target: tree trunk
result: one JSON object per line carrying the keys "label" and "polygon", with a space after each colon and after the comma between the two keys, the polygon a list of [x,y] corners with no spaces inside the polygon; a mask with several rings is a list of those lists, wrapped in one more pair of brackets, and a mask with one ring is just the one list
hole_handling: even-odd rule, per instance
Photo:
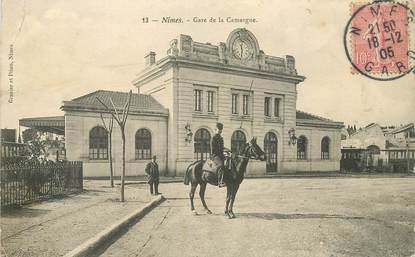
{"label": "tree trunk", "polygon": [[125,172],[125,135],[124,126],[121,127],[122,143],[122,168],[121,185],[121,202],[124,202],[124,190]]}
{"label": "tree trunk", "polygon": [[109,133],[109,154],[110,170],[110,183],[111,187],[114,187],[113,172],[112,154],[112,133]]}

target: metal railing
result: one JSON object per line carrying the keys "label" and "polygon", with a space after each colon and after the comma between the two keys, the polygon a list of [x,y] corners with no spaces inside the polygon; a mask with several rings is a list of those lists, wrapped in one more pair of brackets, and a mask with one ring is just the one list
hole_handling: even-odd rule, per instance
{"label": "metal railing", "polygon": [[24,150],[27,146],[26,144],[10,142],[0,142],[1,147],[0,148],[0,155],[1,159],[5,159],[6,158],[23,156],[24,154]]}
{"label": "metal railing", "polygon": [[83,189],[83,177],[82,162],[57,162],[59,163],[33,164],[23,163],[4,166],[0,168],[1,186],[1,191],[0,198],[2,207],[14,205],[20,205],[42,199],[49,198],[60,195],[64,195],[76,192],[81,192]]}
{"label": "metal railing", "polygon": [[415,150],[396,149],[380,150],[378,152],[374,153],[367,149],[359,149],[341,149],[342,155],[340,165],[342,170],[349,171],[368,171],[391,172],[402,172],[400,173],[410,172],[414,169],[415,163]]}

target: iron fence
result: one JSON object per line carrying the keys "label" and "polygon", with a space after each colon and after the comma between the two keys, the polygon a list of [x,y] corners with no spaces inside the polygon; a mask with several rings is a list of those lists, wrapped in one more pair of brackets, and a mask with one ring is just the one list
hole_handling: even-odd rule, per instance
{"label": "iron fence", "polygon": [[0,168],[1,186],[1,191],[0,195],[2,207],[14,205],[20,205],[42,199],[49,198],[60,195],[65,195],[71,193],[83,191],[83,177],[82,162],[57,162],[59,163],[37,164],[29,164],[25,163],[8,165]]}

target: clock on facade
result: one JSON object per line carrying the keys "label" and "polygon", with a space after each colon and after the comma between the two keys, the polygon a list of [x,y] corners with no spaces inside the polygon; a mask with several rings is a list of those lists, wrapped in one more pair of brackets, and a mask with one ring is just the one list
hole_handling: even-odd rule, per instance
{"label": "clock on facade", "polygon": [[246,40],[242,40],[241,38],[238,38],[234,40],[232,47],[232,51],[234,56],[239,59],[244,60],[248,60],[252,58],[253,54],[253,48],[250,42]]}

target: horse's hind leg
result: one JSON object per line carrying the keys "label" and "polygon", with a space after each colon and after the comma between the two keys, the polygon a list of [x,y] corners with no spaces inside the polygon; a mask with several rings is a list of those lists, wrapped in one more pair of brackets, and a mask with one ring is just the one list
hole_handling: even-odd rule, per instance
{"label": "horse's hind leg", "polygon": [[206,183],[202,183],[201,185],[200,183],[200,188],[199,193],[201,201],[205,209],[208,214],[212,214],[212,213],[209,209],[206,203],[204,198],[205,194],[206,187],[207,185]]}
{"label": "horse's hind leg", "polygon": [[197,215],[197,211],[196,213],[194,206],[194,201],[193,201],[195,193],[197,186],[197,184],[195,183],[191,183],[191,188],[189,194],[190,201],[191,207],[191,211],[196,215]]}

